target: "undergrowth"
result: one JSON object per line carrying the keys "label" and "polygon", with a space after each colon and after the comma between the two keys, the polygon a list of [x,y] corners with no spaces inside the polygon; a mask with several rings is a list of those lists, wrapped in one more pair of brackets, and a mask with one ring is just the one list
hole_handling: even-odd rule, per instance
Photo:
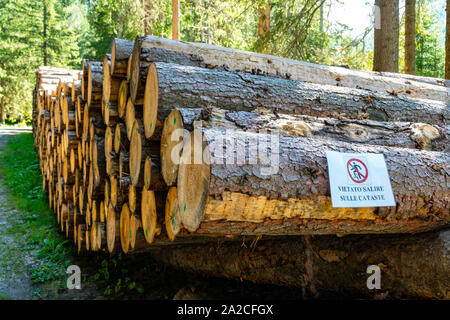
{"label": "undergrowth", "polygon": [[[147,269],[147,258],[143,259],[141,263],[125,258],[122,254],[112,255],[98,252],[94,254],[88,253],[83,257],[77,257],[73,244],[60,233],[55,214],[48,205],[48,198],[42,187],[42,180],[37,153],[35,152],[33,138],[31,133],[22,133],[10,137],[5,148],[4,152],[0,153],[0,173],[3,177],[3,184],[7,186],[18,210],[21,215],[20,220],[24,223],[16,223],[10,227],[9,232],[22,236],[26,235],[28,244],[22,250],[30,250],[35,253],[37,263],[30,269],[31,279],[34,284],[44,284],[50,281],[57,281],[60,288],[66,288],[67,267],[72,264],[83,264],[82,273],[85,281],[87,276],[95,282],[101,289],[104,296],[114,299],[129,298],[143,298],[144,288],[141,279],[146,278],[145,274],[154,273]],[[158,292],[156,298],[167,298],[162,293]],[[40,296],[40,289],[36,288],[35,295]],[[155,286],[160,288],[162,284],[158,282]]]}
{"label": "undergrowth", "polygon": [[38,157],[34,149],[32,133],[24,133],[10,137],[4,152],[0,154],[0,167],[3,178],[3,183],[8,187],[20,214],[22,222],[11,226],[10,231],[16,234],[27,234],[28,245],[22,250],[34,250],[38,262],[30,270],[32,283],[41,283],[51,280],[63,281],[66,269],[70,264],[70,257],[73,252],[73,248],[67,244],[67,240],[58,232],[55,216],[48,205],[48,199],[42,188],[42,178],[39,166]]}

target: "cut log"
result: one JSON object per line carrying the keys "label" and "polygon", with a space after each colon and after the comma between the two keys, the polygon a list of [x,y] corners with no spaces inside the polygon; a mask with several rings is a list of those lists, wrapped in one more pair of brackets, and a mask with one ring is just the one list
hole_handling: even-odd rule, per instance
{"label": "cut log", "polygon": [[93,156],[92,161],[92,165],[94,172],[94,186],[98,186],[104,183],[104,180],[106,176],[106,160],[104,150],[105,150],[104,143],[104,137],[95,137],[92,142]]}
{"label": "cut log", "polygon": [[120,243],[120,225],[119,216],[115,208],[110,204],[108,208],[108,214],[106,218],[106,228],[107,248],[109,253],[116,253],[120,251],[121,244]]}
{"label": "cut log", "polygon": [[105,150],[104,148],[104,153],[106,156],[109,155],[110,152],[114,150],[113,148],[114,140],[114,133],[115,127],[113,126],[114,127],[107,126],[105,132],[104,144]]}
{"label": "cut log", "polygon": [[119,154],[118,154],[113,151],[112,151],[108,154],[106,154],[106,173],[110,176],[118,176],[120,171],[119,166]]}
{"label": "cut log", "polygon": [[[271,234],[275,235],[302,234],[393,233],[409,233],[427,231],[448,225],[449,210],[448,189],[450,159],[448,153],[423,151],[409,149],[360,145],[320,139],[279,136],[272,136],[269,143],[267,136],[239,131],[224,130],[204,128],[202,132],[193,131],[190,142],[185,143],[178,173],[178,199],[183,225],[187,230],[201,234]],[[386,159],[397,207],[363,208],[331,208],[327,167],[325,154],[326,150],[355,153],[382,153]],[[273,153],[269,155],[266,148],[258,154],[257,145],[265,145]]]}
{"label": "cut log", "polygon": [[120,122],[116,124],[116,127],[114,133],[115,133],[114,144],[114,150],[116,153],[120,153],[122,151],[128,151],[129,149],[129,144],[130,142],[127,136],[126,128],[125,124]]}
{"label": "cut log", "polygon": [[256,111],[230,111],[213,108],[198,109],[177,108],[172,110],[165,120],[161,140],[161,171],[167,185],[175,185],[178,171],[178,163],[172,160],[177,159],[181,149],[183,137],[187,140],[186,133],[193,130],[194,121],[202,121],[201,125],[208,128],[220,127],[250,131],[266,130],[270,132],[278,132],[285,136],[314,137],[349,142],[387,146],[415,148],[438,151],[448,151],[448,138],[450,131],[450,126],[441,127],[420,123],[398,122],[381,122],[369,120],[358,120],[326,118],[318,118],[309,116],[280,114],[271,112],[260,108]]}
{"label": "cut log", "polygon": [[88,239],[86,239],[87,230],[86,225],[82,224],[79,224],[77,228],[77,233],[78,241],[77,250],[79,255],[82,252],[87,251],[89,250]]}
{"label": "cut log", "polygon": [[120,86],[123,79],[123,77],[119,77],[111,75],[110,70],[110,66],[111,60],[110,55],[104,55],[103,64],[103,72],[102,83],[103,81],[102,90],[102,100],[105,104],[109,102],[116,102],[117,104],[118,99]]}
{"label": "cut log", "polygon": [[151,63],[156,61],[165,62],[169,62],[189,66],[205,67],[206,66],[203,62],[203,59],[195,54],[187,54],[182,52],[178,52],[161,48],[144,47],[143,41],[146,39],[138,36],[134,43],[134,47],[131,59],[131,64],[129,84],[130,96],[135,105],[141,105],[144,97],[144,88],[149,67]]}
{"label": "cut log", "polygon": [[142,188],[138,188],[134,186],[131,183],[128,188],[128,207],[129,209],[132,213],[141,211],[141,196]]}
{"label": "cut log", "polygon": [[128,82],[125,80],[123,80],[120,85],[119,91],[118,102],[118,109],[119,117],[123,119],[125,117],[126,107],[128,100]]}
{"label": "cut log", "polygon": [[142,225],[146,241],[150,244],[153,242],[157,229],[157,220],[156,203],[155,194],[153,190],[148,190],[143,188],[142,192],[141,205],[141,213]]}
{"label": "cut log", "polygon": [[120,179],[125,178],[125,179],[129,179],[130,184],[131,183],[131,179],[129,173],[129,154],[125,152],[121,152],[120,154],[119,163],[119,175]]}
{"label": "cut log", "polygon": [[170,187],[167,196],[165,207],[165,225],[167,234],[170,240],[173,241],[181,228],[181,216],[179,211],[177,187]]}
{"label": "cut log", "polygon": [[[296,237],[280,240],[262,240],[255,242],[212,243],[188,247],[173,248],[154,251],[152,257],[163,263],[182,270],[206,275],[240,279],[261,283],[269,283],[286,286],[297,286],[302,287],[307,296],[326,297],[328,292],[337,296],[373,298],[382,295],[392,298],[404,298],[450,299],[449,287],[450,281],[448,276],[450,247],[450,230],[412,235],[354,235],[341,238],[334,236]],[[370,290],[367,286],[368,279],[372,273],[366,272],[370,265],[379,266],[381,273],[381,290]]]}
{"label": "cut log", "polygon": [[119,124],[119,119],[120,119],[118,115],[117,104],[116,102],[109,102],[105,104],[104,119],[104,121],[107,126],[115,126],[118,122]]}
{"label": "cut log", "polygon": [[[161,149],[160,153],[161,165],[161,173],[166,184],[169,186],[175,185],[178,172],[178,163],[173,161],[172,160],[172,152],[176,152],[181,153],[181,143],[183,139],[183,131],[184,127],[183,116],[179,108],[170,112],[170,113],[164,121],[161,137]],[[191,110],[196,110],[199,114],[202,109],[181,109],[181,111],[186,110],[189,112]],[[178,150],[173,151],[176,147]],[[188,122],[187,118],[185,122]]]}
{"label": "cut log", "polygon": [[96,61],[89,64],[88,74],[87,95],[87,105],[89,109],[93,104],[101,105],[102,97],[103,72],[102,61]]}
{"label": "cut log", "polygon": [[91,238],[92,250],[94,251],[98,251],[104,248],[106,248],[107,243],[106,228],[106,223],[104,222],[96,222],[92,224]]}
{"label": "cut log", "polygon": [[201,68],[181,66],[168,63],[153,63],[149,69],[147,80],[146,98],[144,102],[143,119],[147,138],[152,137],[157,119],[162,122],[174,108],[197,108],[214,107],[227,110],[238,111],[251,111],[262,107],[278,113],[299,114],[324,117],[344,117],[352,119],[366,118],[370,120],[383,121],[398,121],[421,122],[443,126],[450,120],[450,109],[446,102],[416,99],[398,96],[393,94],[371,92],[367,90],[305,83],[273,77],[263,77],[241,72],[230,72]]}
{"label": "cut log", "polygon": [[132,184],[137,187],[140,187],[144,186],[144,181],[145,159],[152,156],[158,155],[160,151],[160,144],[154,141],[146,140],[144,136],[144,132],[143,125],[141,120],[135,119],[132,129],[132,133],[130,143],[129,164],[130,176],[132,180]]}
{"label": "cut log", "polygon": [[111,67],[110,71],[112,76],[126,77],[127,71],[128,60],[132,53],[134,45],[134,41],[126,40],[118,38],[114,38],[111,51]]}
{"label": "cut log", "polygon": [[167,186],[162,176],[160,168],[161,168],[161,164],[160,157],[155,155],[151,155],[146,157],[144,167],[144,187],[149,190],[149,189],[157,191],[163,190],[167,190]]}
{"label": "cut log", "polygon": [[364,71],[332,66],[322,65],[292,60],[274,56],[220,47],[208,44],[178,41],[152,36],[136,37],[133,56],[132,80],[137,81],[138,76],[135,56],[140,52],[147,48],[158,48],[198,55],[209,68],[220,66],[235,71],[242,71],[260,74],[279,76],[298,81],[311,82],[326,85],[341,86],[356,89],[364,89],[379,93],[392,92],[405,96],[435,100],[446,103],[450,102],[449,93],[445,87],[407,79],[396,78],[389,76],[381,76],[375,72]]}
{"label": "cut log", "polygon": [[113,207],[117,208],[118,207],[122,207],[123,203],[127,201],[128,195],[128,185],[122,184],[124,183],[121,184],[115,176],[110,176],[110,189],[111,187],[110,202]]}

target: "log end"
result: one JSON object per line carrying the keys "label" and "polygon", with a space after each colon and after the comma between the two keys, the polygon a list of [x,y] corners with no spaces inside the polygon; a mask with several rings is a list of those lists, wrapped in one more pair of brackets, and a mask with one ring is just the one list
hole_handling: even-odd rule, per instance
{"label": "log end", "polygon": [[[161,172],[164,180],[168,186],[175,185],[178,173],[178,161],[173,161],[179,159],[179,154],[181,150],[181,143],[184,126],[181,114],[177,109],[174,109],[165,120],[161,137],[161,149],[160,153],[161,163]],[[173,153],[175,148],[179,148],[174,152],[179,152],[173,155]],[[173,159],[174,156],[178,156],[177,159]]]}
{"label": "log end", "polygon": [[131,234],[130,236],[131,231],[130,226],[130,213],[129,209],[128,204],[125,203],[122,208],[122,210],[120,216],[120,239],[122,250],[125,254],[129,252],[128,251],[130,247],[130,242]]}
{"label": "log end", "polygon": [[179,213],[178,197],[177,188],[175,187],[170,187],[167,196],[165,206],[165,225],[168,237],[173,242],[175,238],[179,232],[181,228],[181,217]]}
{"label": "log end", "polygon": [[132,131],[131,138],[129,156],[129,164],[130,176],[132,180],[132,184],[136,186],[138,183],[141,172],[142,150],[142,136],[139,131],[138,126],[139,126],[137,121],[135,121],[131,131]]}
{"label": "log end", "polygon": [[156,232],[157,217],[156,208],[156,201],[154,191],[150,190],[146,190],[145,187],[142,191],[141,204],[141,214],[142,226],[147,243],[152,243]]}
{"label": "log end", "polygon": [[146,138],[150,138],[154,133],[157,121],[158,103],[159,90],[157,69],[154,63],[151,63],[148,69],[144,93],[143,112],[143,118],[145,133]]}
{"label": "log end", "polygon": [[[199,135],[195,135],[193,131],[188,141],[183,147],[177,180],[178,188],[178,198],[181,221],[184,227],[191,232],[195,232],[198,228],[204,215],[206,205],[209,194],[210,178],[210,168],[209,149],[207,145]],[[206,156],[205,160],[203,155]]]}

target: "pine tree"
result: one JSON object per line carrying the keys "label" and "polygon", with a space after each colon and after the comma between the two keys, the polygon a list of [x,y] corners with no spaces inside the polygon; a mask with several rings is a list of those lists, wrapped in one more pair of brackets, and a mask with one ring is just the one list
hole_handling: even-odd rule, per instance
{"label": "pine tree", "polygon": [[379,71],[398,72],[399,52],[399,0],[376,0],[375,5],[380,9],[381,29],[375,29],[374,38],[374,64],[373,71]]}

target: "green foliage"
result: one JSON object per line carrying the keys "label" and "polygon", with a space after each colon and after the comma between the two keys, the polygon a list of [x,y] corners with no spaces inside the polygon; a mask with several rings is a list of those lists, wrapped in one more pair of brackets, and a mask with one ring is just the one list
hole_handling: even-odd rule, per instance
{"label": "green foliage", "polygon": [[[0,104],[4,102],[7,118],[22,120],[31,118],[31,101],[36,69],[45,62],[50,65],[81,69],[82,57],[102,59],[104,54],[109,51],[114,37],[133,39],[139,34],[151,34],[171,38],[171,0],[150,1],[146,0],[0,0]],[[371,27],[358,36],[350,35],[348,26],[331,20],[329,16],[335,5],[349,0],[181,0],[180,5],[180,35],[182,40],[204,42],[239,49],[257,51],[310,62],[332,65],[346,65],[351,68],[371,70],[373,55],[373,31]],[[442,78],[445,52],[441,39],[444,25],[437,23],[436,10],[439,0],[417,0],[417,74]],[[258,9],[270,3],[271,11],[271,29],[263,36],[258,35]],[[405,36],[400,32],[400,47]],[[400,70],[403,70],[403,62],[400,58]]]}
{"label": "green foliage", "polygon": [[97,0],[89,4],[88,19],[91,28],[90,37],[90,42],[91,56],[97,59],[102,59],[105,53],[110,50],[112,42],[115,37],[134,40],[137,35],[144,33],[144,12],[141,0]]}
{"label": "green foliage", "polygon": [[37,154],[33,151],[34,145],[31,132],[10,137],[6,150],[0,156],[0,165],[6,186],[17,201],[18,212],[22,214],[21,218],[25,223],[13,227],[16,233],[29,235],[28,240],[28,245],[22,249],[27,250],[36,249],[36,255],[40,263],[31,269],[31,282],[40,283],[50,280],[62,280],[74,249],[59,232],[54,214],[47,205],[48,199],[42,188],[42,177],[40,171]]}
{"label": "green foliage", "polygon": [[67,10],[72,1],[52,0],[39,1],[35,0],[0,0],[0,100],[4,102],[7,118],[30,119],[31,115],[32,90],[35,84],[35,70],[43,64],[66,67],[79,68],[81,63],[80,51],[77,39],[78,29],[71,18],[73,13]]}
{"label": "green foliage", "polygon": [[438,20],[437,14],[432,9],[432,7],[436,1],[434,0],[418,0],[416,12],[416,73],[419,75],[443,78],[445,76],[444,72],[445,68],[445,48],[442,41],[441,35],[441,31],[446,27],[441,24],[435,22]]}
{"label": "green foliage", "polygon": [[96,274],[94,276],[94,280],[98,283],[102,284],[106,287],[103,292],[105,296],[109,296],[113,295],[117,297],[122,296],[126,296],[132,294],[139,294],[143,293],[143,289],[142,284],[138,284],[130,278],[128,267],[129,261],[123,258],[122,254],[118,254],[117,256],[111,256],[102,260]]}

